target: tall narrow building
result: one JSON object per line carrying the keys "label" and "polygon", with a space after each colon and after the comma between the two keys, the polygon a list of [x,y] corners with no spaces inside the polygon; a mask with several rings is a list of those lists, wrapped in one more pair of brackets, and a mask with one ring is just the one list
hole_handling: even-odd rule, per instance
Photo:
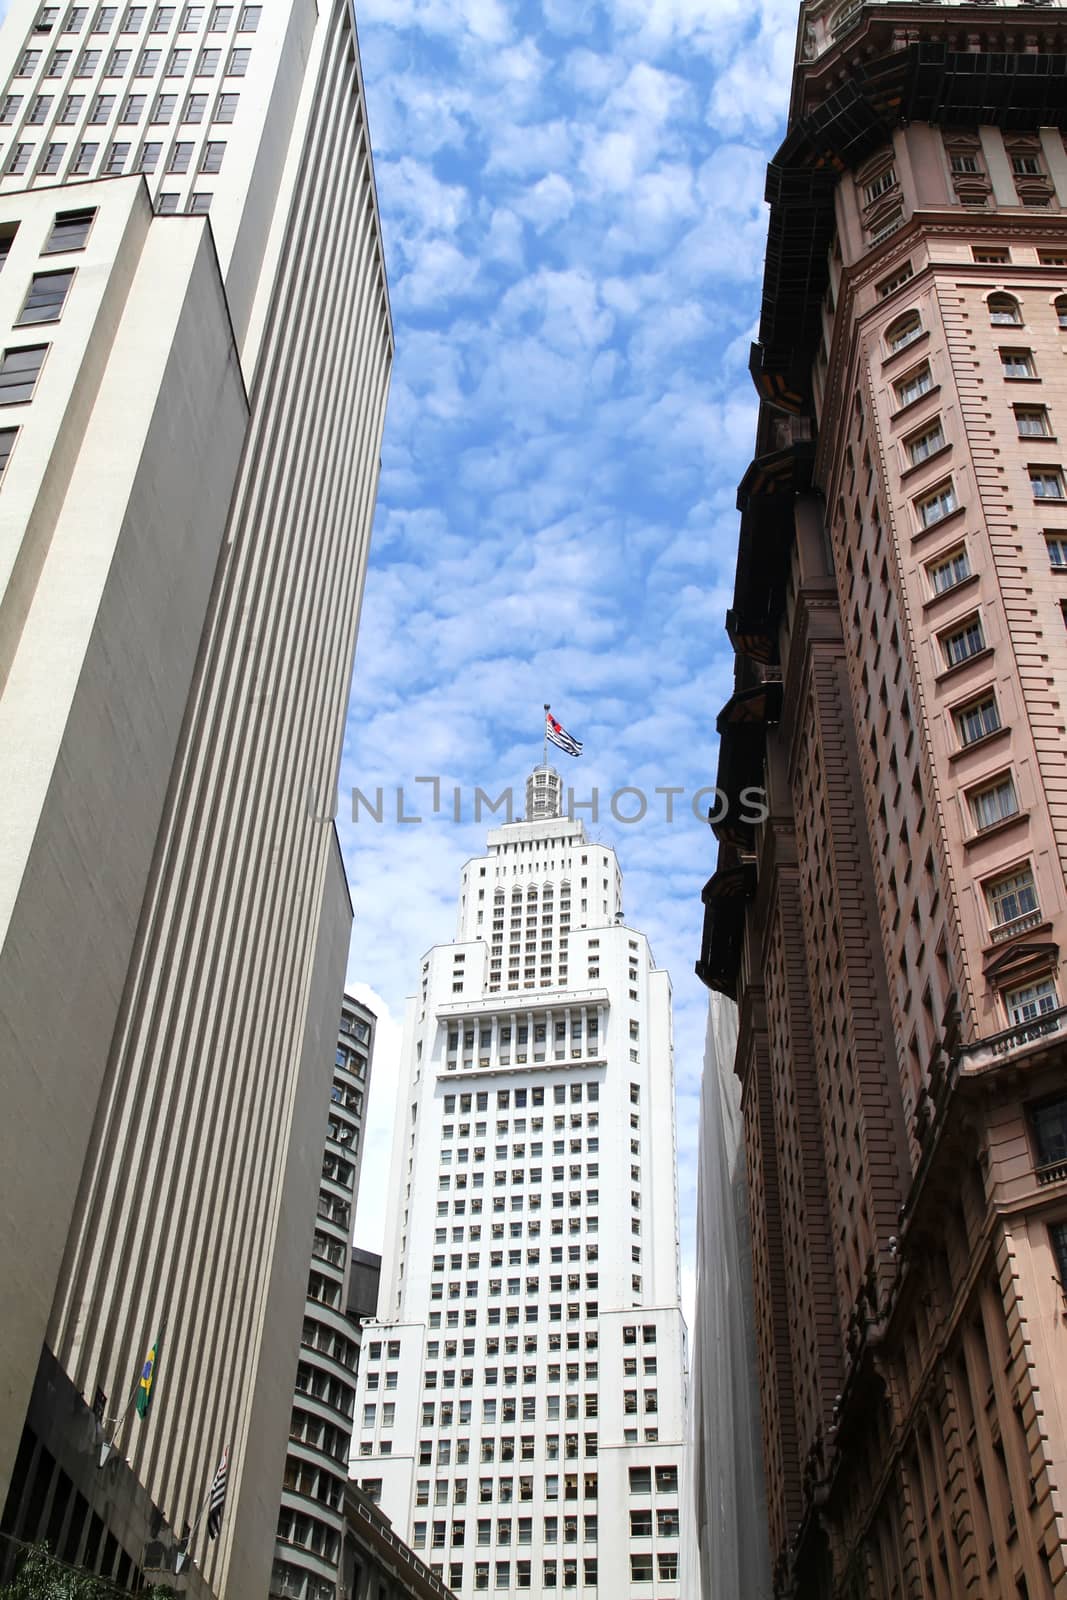
{"label": "tall narrow building", "polygon": [[[755,459],[740,486],[741,531],[730,633],[737,654],[736,691],[721,714],[720,784],[729,794],[698,972],[737,1002],[769,1522],[778,1595],[1049,1600],[1067,1595],[1067,1363],[1067,1108],[1063,952],[1067,937],[1067,748],[1063,702],[1067,673],[1067,73],[1067,21],[1057,4],[803,4],[787,136],[768,169],[770,226],[762,316],[751,368],[761,397]],[[745,823],[738,797],[746,786],[766,786],[767,820]]]}
{"label": "tall narrow building", "polygon": [[378,1321],[365,1329],[357,1398],[357,1475],[400,1531],[463,1600],[488,1589],[571,1590],[630,1596],[678,1594],[680,1483],[685,1463],[686,1335],[680,1309],[670,985],[653,963],[646,939],[623,921],[621,875],[612,849],[587,840],[582,822],[562,817],[560,776],[542,766],[528,780],[526,819],[490,831],[487,854],[462,868],[456,941],[426,954],[406,1016]]}
{"label": "tall narrow building", "polygon": [[[0,39],[0,762],[5,778],[5,822],[0,850],[1,1280],[0,1498],[6,1531],[47,1534],[69,1559],[126,1579],[140,1569],[145,1542],[170,1547],[192,1525],[190,1591],[262,1599],[268,1588],[335,1036],[351,913],[331,816],[377,476],[392,339],[354,20],[348,0],[270,0],[264,5],[49,5],[13,0]],[[225,1518],[213,1543],[196,1519],[224,1450],[230,1463]],[[137,1418],[127,1404],[148,1346],[163,1331],[149,1417]]]}
{"label": "tall narrow building", "polygon": [[346,993],[339,1020],[321,1176],[306,1295],[270,1594],[280,1600],[336,1600],[345,1531],[345,1509],[360,1329],[348,1316],[351,1257],[350,1240],[362,1165],[364,1116],[372,1069],[376,1016],[367,1006]]}

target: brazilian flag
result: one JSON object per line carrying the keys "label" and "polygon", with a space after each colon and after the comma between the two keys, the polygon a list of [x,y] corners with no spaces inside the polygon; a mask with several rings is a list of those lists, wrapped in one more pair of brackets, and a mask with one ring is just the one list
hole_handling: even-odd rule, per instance
{"label": "brazilian flag", "polygon": [[135,1404],[138,1415],[143,1419],[147,1418],[151,1402],[158,1366],[161,1337],[160,1335],[150,1347],[139,1378]]}

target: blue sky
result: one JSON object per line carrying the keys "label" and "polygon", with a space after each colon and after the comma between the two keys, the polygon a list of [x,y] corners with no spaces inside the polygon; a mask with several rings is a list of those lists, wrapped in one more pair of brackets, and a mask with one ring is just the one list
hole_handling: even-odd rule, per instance
{"label": "blue sky", "polygon": [[[399,1020],[423,949],[453,937],[459,867],[484,848],[485,824],[472,821],[473,788],[520,787],[540,752],[544,701],[586,746],[580,761],[556,760],[582,798],[627,786],[696,789],[715,780],[715,715],[729,692],[732,660],[723,631],[736,551],[735,487],[751,455],[756,405],[746,363],[758,311],[766,216],[762,199],[765,161],[782,135],[797,9],[792,0],[356,0],[396,333],[396,361],[342,773],[341,836],[357,911],[348,980],[383,1013],[356,1242],[379,1248],[394,1102]],[[627,921],[646,932],[673,981],[685,1300],[691,1300],[697,1115],[707,995],[693,975],[701,921],[700,888],[713,868],[714,840],[685,805],[668,825],[664,797],[653,797],[645,820],[625,827],[606,814],[589,831],[617,848],[624,873]],[[462,790],[462,823],[447,813],[414,826],[391,823],[351,822],[346,795],[406,785],[428,811],[429,791],[411,784],[422,773]]]}

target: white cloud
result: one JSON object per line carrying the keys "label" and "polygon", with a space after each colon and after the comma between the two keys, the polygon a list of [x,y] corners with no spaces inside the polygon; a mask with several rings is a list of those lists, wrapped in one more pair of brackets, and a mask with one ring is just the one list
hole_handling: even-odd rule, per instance
{"label": "white cloud", "polygon": [[[357,913],[349,975],[372,985],[384,1009],[357,1239],[373,1248],[385,1194],[400,1018],[424,948],[452,937],[459,865],[483,848],[485,825],[440,815],[413,826],[395,821],[395,787],[430,772],[471,800],[475,786],[520,785],[540,750],[540,705],[550,699],[587,746],[565,775],[577,788],[683,784],[689,794],[715,778],[714,715],[729,693],[733,661],[722,627],[736,555],[735,487],[751,455],[756,397],[746,370],[765,241],[764,166],[783,121],[796,0],[359,0],[362,48],[398,338],[379,509],[361,628],[341,788],[381,786],[391,822],[338,821]],[[691,815],[624,828],[603,816],[595,827],[621,851],[629,917],[647,932],[674,981],[683,1257],[689,1282],[695,1166],[693,1102],[703,1061],[705,994],[692,973],[702,918],[699,889],[714,868],[715,840]]]}

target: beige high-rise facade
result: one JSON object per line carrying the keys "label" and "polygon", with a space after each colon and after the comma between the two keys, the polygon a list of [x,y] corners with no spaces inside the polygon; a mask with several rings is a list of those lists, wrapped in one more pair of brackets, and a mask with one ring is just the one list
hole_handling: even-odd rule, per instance
{"label": "beige high-rise facade", "polygon": [[[146,1539],[164,1545],[195,1517],[223,1448],[231,1459],[226,1518],[217,1543],[197,1534],[189,1590],[261,1598],[267,1591],[325,1131],[329,1078],[351,913],[331,815],[378,468],[392,338],[354,19],[348,1],[272,0],[261,6],[42,6],[15,0],[0,36],[0,335],[0,751],[6,802],[0,853],[0,1270],[5,1306],[0,1339],[0,1496],[7,1530],[44,1527],[69,1556],[126,1577],[140,1566]],[[162,1358],[149,1420],[124,1417],[107,1468],[96,1468],[97,1445],[123,1411],[148,1343],[163,1328]]]}
{"label": "beige high-rise facade", "polygon": [[[751,367],[761,398],[755,458],[740,487],[741,534],[730,633],[737,654],[736,691],[721,714],[719,784],[729,793],[698,971],[737,1002],[770,1537],[778,1595],[936,1599],[1067,1596],[1067,981],[1061,963],[1067,930],[1067,205],[1067,14],[1057,5],[856,3],[803,5],[788,132],[769,169],[770,227],[762,318]],[[768,819],[745,822],[743,790],[766,787]]]}

